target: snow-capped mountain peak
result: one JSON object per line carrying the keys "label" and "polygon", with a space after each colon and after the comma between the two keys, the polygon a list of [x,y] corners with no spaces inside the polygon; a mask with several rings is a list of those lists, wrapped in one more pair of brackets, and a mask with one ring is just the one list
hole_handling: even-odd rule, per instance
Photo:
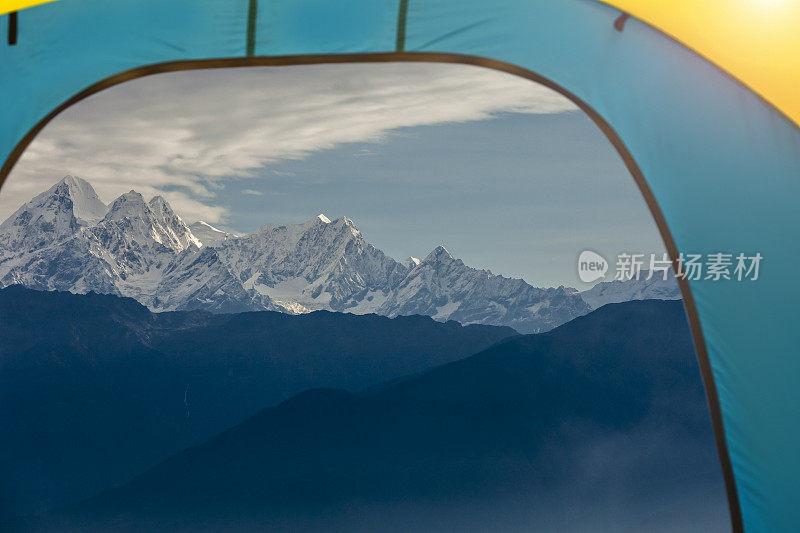
{"label": "snow-capped mountain peak", "polygon": [[191,232],[199,241],[204,246],[216,246],[223,242],[225,238],[232,235],[232,234],[219,229],[204,221],[200,220],[190,225],[189,228]]}
{"label": "snow-capped mountain peak", "polygon": [[97,226],[108,226],[115,223],[119,231],[128,235],[128,240],[132,239],[143,245],[156,243],[177,253],[191,246],[200,247],[201,243],[191,232],[181,219],[161,196],[157,196],[146,202],[141,194],[133,190],[116,198],[110,206],[107,214]]}
{"label": "snow-capped mountain peak", "polygon": [[153,212],[162,219],[168,216],[177,216],[174,212],[171,207],[162,196],[156,194],[148,203],[148,205]]}
{"label": "snow-capped mountain peak", "polygon": [[318,219],[322,222],[326,224],[332,223],[331,222],[331,220],[327,218],[324,214],[321,213],[316,216],[317,220]]}
{"label": "snow-capped mountain peak", "polygon": [[163,228],[164,232],[171,244],[181,250],[193,246],[200,248],[202,244],[200,240],[196,238],[180,217],[173,210],[163,197],[159,196],[154,196],[148,204],[157,222],[159,222]]}
{"label": "snow-capped mountain peak", "polygon": [[23,205],[0,225],[0,249],[5,248],[11,252],[25,250],[33,247],[40,248],[70,237],[81,227],[95,223],[105,215],[107,208],[99,199],[95,191],[89,183],[79,178],[67,176]]}
{"label": "snow-capped mountain peak", "polygon": [[407,268],[411,269],[417,266],[421,263],[421,260],[415,257],[411,256],[404,261],[403,260],[403,265]]}
{"label": "snow-capped mountain peak", "polygon": [[119,220],[126,217],[131,218],[142,218],[149,210],[147,204],[141,194],[133,190],[127,192],[116,198],[110,205],[107,213],[104,218],[107,220]]}
{"label": "snow-capped mountain peak", "polygon": [[59,182],[56,186],[63,184],[68,188],[70,197],[73,203],[73,214],[81,221],[89,225],[96,223],[104,217],[108,208],[99,198],[93,187],[87,181],[75,176],[68,175]]}
{"label": "snow-capped mountain peak", "polygon": [[80,178],[67,176],[46,191],[22,206],[0,226],[0,285],[21,284],[38,289],[109,293],[132,296],[149,306],[163,269],[182,251],[199,247],[200,243],[163,198],[157,197],[147,203],[140,193],[133,190],[118,197],[108,207],[100,201],[91,185]]}
{"label": "snow-capped mountain peak", "polygon": [[454,258],[443,245],[439,245],[426,256],[421,262],[427,264],[434,263],[451,262],[455,260]]}

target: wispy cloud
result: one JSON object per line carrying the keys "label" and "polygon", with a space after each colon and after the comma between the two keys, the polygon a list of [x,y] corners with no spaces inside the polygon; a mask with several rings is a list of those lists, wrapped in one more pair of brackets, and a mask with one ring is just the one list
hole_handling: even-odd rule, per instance
{"label": "wispy cloud", "polygon": [[257,190],[251,189],[245,189],[240,192],[245,195],[259,196],[263,195],[263,192]]}
{"label": "wispy cloud", "polygon": [[295,175],[295,173],[290,171],[282,171],[275,169],[271,169],[272,174],[283,177],[290,177]]}
{"label": "wispy cloud", "polygon": [[226,209],[215,202],[216,194],[226,179],[253,179],[264,173],[259,170],[283,159],[301,159],[317,151],[329,149],[343,143],[384,141],[397,128],[487,119],[504,112],[543,114],[576,109],[572,103],[550,90],[517,77],[475,67],[429,64],[385,64],[377,65],[338,65],[181,72],[140,79],[100,93],[65,111],[45,128],[24,154],[0,194],[0,219],[4,219],[19,205],[66,174],[76,174],[92,182],[105,202],[132,188],[146,195],[163,194],[188,221],[200,218],[212,222],[225,221]]}

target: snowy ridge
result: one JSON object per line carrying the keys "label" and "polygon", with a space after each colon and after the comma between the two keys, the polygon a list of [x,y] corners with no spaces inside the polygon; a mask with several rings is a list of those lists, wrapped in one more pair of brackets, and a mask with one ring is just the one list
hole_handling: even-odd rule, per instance
{"label": "snowy ridge", "polygon": [[640,272],[638,278],[624,281],[617,280],[599,283],[590,289],[579,293],[582,297],[593,310],[607,304],[636,300],[652,299],[673,300],[682,299],[681,292],[673,272],[669,270],[665,280],[662,272],[654,272],[651,279],[647,279],[649,275],[648,271]]}
{"label": "snowy ridge", "polygon": [[443,246],[439,246],[411,269],[405,279],[397,286],[388,300],[377,309],[376,313],[390,316],[416,314],[421,314],[444,320],[454,320],[466,324],[474,323],[511,326],[521,332],[529,333],[549,330],[589,311],[587,304],[572,290],[563,287],[542,289],[531,286],[523,280],[494,275],[491,271],[471,268],[452,256]]}
{"label": "snowy ridge", "polygon": [[423,261],[412,257],[400,263],[365,241],[353,221],[345,217],[331,220],[321,214],[301,224],[268,224],[247,235],[229,234],[201,221],[188,227],[160,195],[147,202],[139,193],[130,190],[105,207],[87,181],[69,176],[27,203],[0,225],[0,286],[19,284],[43,290],[65,290],[78,293],[92,291],[133,297],[153,310],[201,309],[216,312],[271,310],[294,314],[323,310],[391,316],[417,314],[469,324],[507,325],[525,333],[549,330],[615,298],[631,299],[656,292],[656,287],[594,288],[582,294],[571,288],[536,288],[521,280],[496,275],[489,271],[470,268],[439,245]]}

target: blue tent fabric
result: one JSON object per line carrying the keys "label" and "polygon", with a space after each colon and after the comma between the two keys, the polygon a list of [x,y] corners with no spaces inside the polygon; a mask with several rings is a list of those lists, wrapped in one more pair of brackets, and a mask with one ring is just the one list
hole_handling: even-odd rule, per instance
{"label": "blue tent fabric", "polygon": [[[798,451],[800,447],[800,314],[796,300],[800,293],[795,265],[798,244],[797,199],[800,195],[800,130],[753,93],[703,59],[644,23],[630,19],[621,33],[612,26],[620,12],[592,0],[410,0],[406,11],[404,50],[456,54],[502,61],[532,71],[563,87],[588,104],[612,127],[636,162],[662,212],[678,250],[689,253],[761,253],[764,258],[758,282],[696,280],[689,283],[716,387],[743,527],[748,531],[796,531],[800,526]],[[251,0],[63,0],[19,12],[17,45],[0,44],[0,92],[4,103],[0,131],[0,152],[4,161],[35,125],[66,100],[96,82],[131,69],[164,62],[246,57],[250,36],[255,56],[382,53],[395,52],[403,0],[274,0],[251,6]],[[248,13],[254,12],[257,18],[248,33]],[[5,31],[8,16],[2,16],[0,31]]]}

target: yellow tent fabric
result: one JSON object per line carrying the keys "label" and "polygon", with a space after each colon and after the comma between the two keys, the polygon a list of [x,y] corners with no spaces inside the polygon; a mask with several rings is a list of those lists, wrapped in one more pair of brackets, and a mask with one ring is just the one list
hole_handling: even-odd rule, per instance
{"label": "yellow tent fabric", "polygon": [[607,0],[606,3],[652,25],[705,57],[738,79],[781,111],[800,126],[800,0]]}
{"label": "yellow tent fabric", "polygon": [[0,15],[34,6],[40,4],[50,2],[55,0],[0,0]]}

